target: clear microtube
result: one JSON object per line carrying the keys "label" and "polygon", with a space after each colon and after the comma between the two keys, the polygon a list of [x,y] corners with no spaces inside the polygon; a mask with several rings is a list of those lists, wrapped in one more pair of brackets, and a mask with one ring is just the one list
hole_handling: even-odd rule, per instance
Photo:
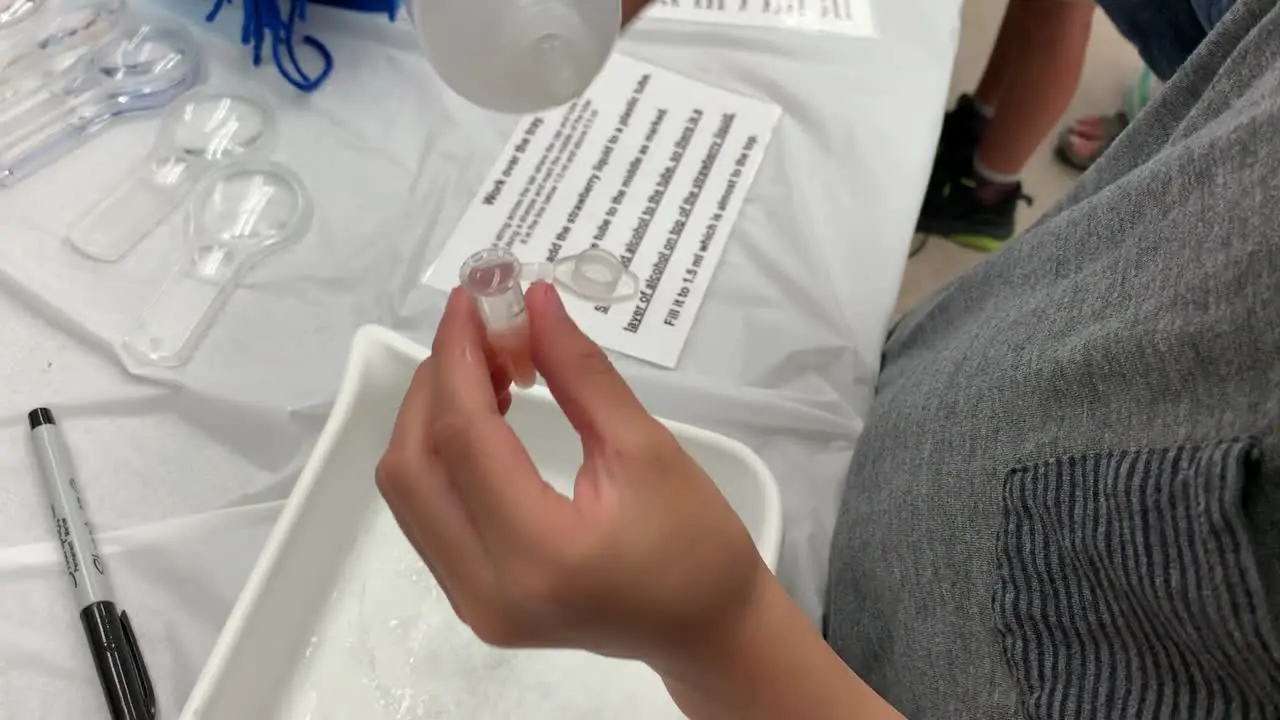
{"label": "clear microtube", "polygon": [[187,93],[168,109],[151,151],[145,159],[126,174],[111,193],[74,224],[69,233],[70,242],[85,255],[104,262],[114,262],[126,255],[141,239],[149,234],[189,195],[199,180],[221,165],[263,157],[269,153],[276,140],[275,114],[264,100],[244,93],[199,89]]}
{"label": "clear microtube", "polygon": [[10,186],[98,133],[116,117],[162,108],[202,81],[203,67],[201,52],[192,32],[180,23],[168,21],[135,21],[124,24],[89,52],[65,68],[0,103],[0,187]]}
{"label": "clear microtube", "polygon": [[596,305],[613,305],[635,299],[639,291],[639,279],[611,252],[598,248],[559,258],[554,262],[522,263],[510,249],[490,248],[476,253],[465,260],[460,271],[460,283],[474,298],[488,332],[491,347],[514,382],[521,387],[530,387],[536,378],[529,347],[529,330],[522,283],[538,281],[549,282],[568,294]]}
{"label": "clear microtube", "polygon": [[145,363],[173,368],[187,362],[246,272],[262,258],[305,237],[310,228],[314,212],[310,196],[300,178],[288,168],[269,162],[237,164],[216,170],[199,184],[187,204],[186,240],[182,263],[172,272],[134,330],[125,337],[123,347],[129,355]]}

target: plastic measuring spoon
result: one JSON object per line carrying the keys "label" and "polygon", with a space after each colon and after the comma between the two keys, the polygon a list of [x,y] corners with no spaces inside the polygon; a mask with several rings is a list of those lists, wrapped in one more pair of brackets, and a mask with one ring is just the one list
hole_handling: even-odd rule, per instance
{"label": "plastic measuring spoon", "polygon": [[124,337],[124,350],[144,363],[173,367],[186,363],[245,273],[261,258],[302,238],[310,228],[314,210],[308,193],[300,179],[291,170],[273,163],[245,163],[219,169],[199,184],[187,205],[186,249],[183,262],[169,277],[133,332]]}
{"label": "plastic measuring spoon", "polygon": [[0,64],[0,104],[28,88],[37,87],[53,73],[64,68],[110,32],[118,23],[124,0],[101,0],[94,3],[70,9],[44,23],[29,34],[21,35],[27,40],[17,42],[18,49]]}
{"label": "plastic measuring spoon", "polygon": [[[175,74],[175,66],[188,64],[173,62],[174,44],[179,44],[178,53],[194,46],[194,37],[181,25],[165,23],[161,25],[134,22],[97,38],[90,47],[82,48],[74,60],[60,65],[51,58],[28,53],[31,72],[15,73],[14,84],[7,89],[0,108],[0,123],[11,126],[35,107],[63,98],[72,98],[89,93],[121,89],[144,93],[158,74],[162,83]],[[61,46],[70,54],[72,50],[67,44],[78,44],[83,36],[79,21],[67,27],[68,33],[55,33],[44,39],[56,41],[54,48]],[[94,28],[107,17],[88,12],[80,18],[85,21],[96,18]]]}
{"label": "plastic measuring spoon", "polygon": [[75,224],[69,234],[72,244],[89,257],[106,262],[118,261],[178,206],[199,180],[219,165],[264,156],[271,150],[276,138],[275,115],[264,100],[245,94],[203,90],[195,90],[180,98],[167,112],[153,148],[146,159],[131,171],[112,192]]}
{"label": "plastic measuring spoon", "polygon": [[196,39],[182,24],[167,22],[133,22],[119,28],[94,49],[34,89],[29,89],[0,105],[0,187],[11,185],[92,136],[117,117],[165,106],[201,80],[202,63]]}
{"label": "plastic measuring spoon", "polygon": [[520,387],[531,387],[537,378],[529,351],[528,324],[522,282],[546,281],[569,294],[596,305],[613,305],[635,299],[639,292],[639,277],[625,266],[617,256],[601,248],[592,248],[574,255],[562,257],[551,263],[523,263],[507,248],[490,248],[476,253],[465,260],[460,270],[460,283],[475,299],[488,333],[490,345],[513,381]]}
{"label": "plastic measuring spoon", "polygon": [[45,6],[45,0],[0,0],[0,30],[7,29],[27,20]]}

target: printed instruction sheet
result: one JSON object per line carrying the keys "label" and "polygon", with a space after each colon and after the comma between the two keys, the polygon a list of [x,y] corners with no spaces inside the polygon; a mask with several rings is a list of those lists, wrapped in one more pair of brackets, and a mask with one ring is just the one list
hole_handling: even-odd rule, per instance
{"label": "printed instruction sheet", "polygon": [[777,106],[700,83],[640,61],[615,55],[585,96],[565,107],[523,120],[441,254],[423,278],[428,285],[445,291],[456,285],[458,269],[470,254],[490,246],[507,246],[524,262],[550,261],[597,246],[615,253],[639,277],[639,299],[610,307],[599,307],[565,296],[570,313],[588,335],[603,346],[669,368],[675,367],[746,195],[761,162],[781,112]]}
{"label": "printed instruction sheet", "polygon": [[870,0],[654,0],[645,12],[646,17],[683,21],[721,23],[760,27],[768,27],[840,34],[855,37],[874,37],[876,32]]}

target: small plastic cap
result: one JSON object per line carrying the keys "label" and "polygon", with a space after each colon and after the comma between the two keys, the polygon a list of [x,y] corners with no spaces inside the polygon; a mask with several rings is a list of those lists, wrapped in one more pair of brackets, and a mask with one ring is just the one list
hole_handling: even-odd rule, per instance
{"label": "small plastic cap", "polygon": [[613,304],[626,301],[638,294],[638,278],[624,266],[619,258],[608,251],[598,248],[591,248],[576,255],[565,258],[555,264],[555,273],[556,284],[588,301]]}

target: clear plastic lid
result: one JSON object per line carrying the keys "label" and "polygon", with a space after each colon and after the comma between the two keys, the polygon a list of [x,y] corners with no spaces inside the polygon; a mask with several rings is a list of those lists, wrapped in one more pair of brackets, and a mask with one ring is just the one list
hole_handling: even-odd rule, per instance
{"label": "clear plastic lid", "polygon": [[154,147],[143,162],[131,170],[109,195],[73,226],[68,236],[74,246],[89,257],[107,262],[119,260],[159,224],[189,194],[196,183],[220,164],[265,157],[275,145],[277,130],[275,114],[265,101],[255,96],[241,93],[200,89],[189,92],[170,107],[157,135]]}
{"label": "clear plastic lid", "polygon": [[639,291],[639,278],[625,266],[615,254],[600,248],[591,248],[580,253],[560,258],[553,263],[523,264],[522,269],[523,279],[530,282],[537,280],[553,283],[559,288],[583,300],[599,305],[611,305],[634,300]]}
{"label": "clear plastic lid", "polygon": [[0,105],[0,186],[11,185],[102,129],[114,117],[163,107],[202,80],[203,66],[199,46],[190,31],[178,22],[147,21],[126,23],[80,59],[32,87],[26,87]]}
{"label": "clear plastic lid", "polygon": [[242,163],[217,170],[198,185],[187,205],[187,223],[184,261],[169,277],[133,332],[126,336],[123,345],[127,353],[143,362],[163,366],[177,366],[187,362],[246,272],[265,256],[305,237],[313,220],[313,205],[304,184],[291,170],[275,163]]}

